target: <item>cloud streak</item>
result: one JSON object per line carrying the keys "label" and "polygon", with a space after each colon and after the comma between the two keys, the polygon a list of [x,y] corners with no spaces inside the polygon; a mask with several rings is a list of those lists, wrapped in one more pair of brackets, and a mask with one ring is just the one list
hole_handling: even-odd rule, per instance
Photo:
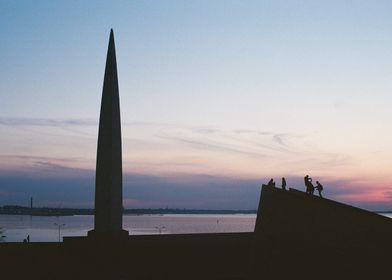
{"label": "cloud streak", "polygon": [[[357,187],[350,187],[355,180],[348,182],[328,180],[328,178],[339,176],[342,169],[355,162],[351,155],[320,150],[307,146],[307,136],[283,131],[267,131],[247,129],[226,129],[210,126],[185,126],[161,123],[130,121],[125,123],[125,136],[132,131],[132,138],[124,137],[124,144],[129,145],[124,154],[125,177],[132,173],[132,178],[138,178],[139,173],[143,179],[137,182],[140,188],[128,198],[153,203],[159,201],[159,193],[163,188],[173,194],[173,200],[167,196],[164,201],[170,204],[186,205],[184,201],[191,204],[192,194],[200,195],[206,205],[220,200],[219,195],[206,196],[210,191],[204,186],[214,186],[221,191],[220,195],[224,195],[223,186],[232,184],[226,179],[243,178],[244,181],[236,185],[262,184],[253,178],[277,176],[294,177],[308,172],[324,176],[322,180],[330,186],[326,191],[331,197],[352,203],[365,203],[369,206],[370,202],[364,198],[367,194],[376,204],[377,201],[386,205],[391,195],[388,188],[373,187],[368,190]],[[35,139],[34,143],[45,145],[36,150],[28,143],[20,150],[18,145],[14,150],[4,148],[0,157],[0,176],[17,174],[32,178],[62,178],[65,182],[67,178],[83,178],[88,174],[93,182],[94,174],[95,150],[91,139],[86,140],[79,135],[73,135],[51,129],[58,136],[51,138],[47,136],[47,142],[42,144],[40,131],[45,131],[45,127],[59,127],[66,130],[74,129],[86,132],[87,128],[97,126],[97,122],[86,119],[57,119],[0,118],[0,126],[19,127],[20,135]],[[32,136],[26,132],[25,126],[37,127],[35,134]],[[241,203],[230,197],[226,199],[236,205],[247,205],[247,201]],[[61,147],[67,154],[62,158],[58,143],[63,140],[69,143],[64,142]],[[149,195],[156,198],[138,197],[144,193],[143,189],[150,190]],[[232,192],[234,198],[241,193],[241,187]],[[301,187],[301,176],[293,180]],[[7,141],[12,145],[16,141],[23,141],[18,139]],[[0,185],[0,192],[9,193],[9,190],[2,190]],[[207,180],[207,173],[213,179]],[[163,187],[155,190],[155,185]],[[181,200],[179,194],[185,199]]]}
{"label": "cloud streak", "polygon": [[36,156],[28,155],[21,155],[11,154],[9,155],[0,155],[0,159],[18,159],[25,160],[30,162],[39,161],[43,161],[54,162],[52,161],[61,162],[74,162],[79,160],[82,158],[78,158],[72,157],[74,158],[55,157]]}
{"label": "cloud streak", "polygon": [[96,126],[97,122],[93,120],[89,119],[61,119],[39,118],[20,118],[0,117],[0,125],[7,126],[33,126],[52,127],[56,127],[79,126]]}
{"label": "cloud streak", "polygon": [[[349,164],[352,159],[348,156],[319,151],[305,145],[304,140],[307,136],[286,132],[279,132],[245,129],[224,129],[212,126],[187,126],[155,122],[129,121],[124,123],[123,134],[124,151],[133,151],[129,155],[125,153],[124,160],[133,159],[132,166],[144,165],[148,170],[148,165],[157,167],[160,162],[172,161],[171,167],[159,167],[161,169],[170,172],[169,168],[175,169],[180,165],[184,172],[188,165],[190,172],[209,168],[211,172],[235,172],[239,175],[244,172],[248,174],[259,172],[257,166],[263,166],[263,170],[270,173],[278,166],[286,171],[295,172],[294,168],[304,166],[309,171],[309,166],[319,169],[328,170]],[[91,120],[85,119],[62,120],[38,118],[34,119],[20,118],[0,118],[0,126],[15,126],[20,128],[16,134],[18,139],[7,141],[7,145],[18,147],[22,144],[24,149],[28,149],[30,154],[40,155],[50,157],[44,152],[49,150],[58,151],[57,146],[58,141],[63,141],[62,149],[72,150],[69,161],[74,161],[75,166],[79,164],[78,154],[84,154],[91,166],[94,161],[94,151],[89,149],[95,142],[97,123]],[[33,159],[22,158],[23,154],[17,160],[33,161]],[[23,138],[30,139],[29,143],[23,143]],[[15,149],[11,152],[15,154],[22,149]],[[192,157],[196,161],[192,163],[188,159]],[[195,152],[201,153],[196,160]],[[46,137],[45,142],[41,138],[44,133]],[[37,156],[36,160],[47,161]],[[26,126],[32,126],[30,133]],[[78,153],[78,147],[85,148]],[[9,149],[3,148],[3,155]],[[181,163],[186,158],[186,164]],[[47,159],[53,162],[56,159]],[[63,130],[58,131],[56,127]],[[249,168],[244,167],[249,164]]]}
{"label": "cloud streak", "polygon": [[173,140],[174,141],[187,144],[194,147],[205,150],[215,151],[219,151],[240,154],[255,157],[266,157],[266,155],[256,152],[249,151],[241,149],[221,143],[209,140],[198,140],[190,138],[171,136],[159,136],[163,139]]}

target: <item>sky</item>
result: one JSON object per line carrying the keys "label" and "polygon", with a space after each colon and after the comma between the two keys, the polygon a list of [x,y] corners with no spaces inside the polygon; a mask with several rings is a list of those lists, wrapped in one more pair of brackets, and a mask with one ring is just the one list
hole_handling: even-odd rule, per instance
{"label": "sky", "polygon": [[392,78],[392,1],[249,1],[22,1],[0,0],[0,180],[0,205],[12,204],[29,205],[31,195],[36,206],[75,207],[93,208],[98,122],[105,62],[110,28],[114,29],[119,80],[123,140],[124,204],[126,208],[150,208],[257,209],[261,185],[273,177],[280,187],[281,177],[286,177],[288,186],[304,190],[303,178],[306,174],[323,184],[325,197],[371,210],[392,210]]}

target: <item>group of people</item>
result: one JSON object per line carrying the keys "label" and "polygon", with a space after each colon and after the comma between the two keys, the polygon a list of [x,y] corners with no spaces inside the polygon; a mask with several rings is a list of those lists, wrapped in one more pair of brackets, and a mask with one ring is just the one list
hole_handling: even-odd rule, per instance
{"label": "group of people", "polygon": [[[282,179],[282,186],[281,184],[282,189],[286,190],[287,182],[286,184],[286,180],[283,176]],[[267,184],[268,186],[275,187],[276,185],[272,177],[269,182]]]}
{"label": "group of people", "polygon": [[304,181],[306,189],[306,193],[310,195],[313,195],[316,188],[318,192],[320,197],[322,197],[322,195],[321,193],[323,189],[323,187],[319,181],[316,181],[316,186],[314,186],[312,182],[312,178],[309,177],[309,175],[307,175],[304,177]]}
{"label": "group of people", "polygon": [[[321,193],[323,189],[323,188],[322,184],[318,181],[316,181],[316,186],[314,186],[312,182],[312,177],[311,179],[307,174],[304,178],[306,190],[306,193],[310,195],[314,195],[314,192],[316,188],[318,192],[320,197],[322,198],[322,194]],[[286,190],[287,182],[286,184],[286,180],[283,176],[282,179],[281,189]],[[273,179],[274,178],[271,178],[267,185],[271,187],[275,187],[276,185]]]}

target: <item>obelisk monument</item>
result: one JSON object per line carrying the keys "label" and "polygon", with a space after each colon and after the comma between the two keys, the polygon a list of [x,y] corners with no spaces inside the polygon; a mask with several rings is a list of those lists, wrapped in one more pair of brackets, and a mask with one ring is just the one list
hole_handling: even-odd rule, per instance
{"label": "obelisk monument", "polygon": [[122,193],[122,159],[121,136],[120,106],[115,47],[113,29],[110,34],[106,63],[101,104],[98,139],[96,166],[95,197],[95,205],[94,230],[88,232],[90,237],[114,237],[127,235],[127,232],[122,229],[122,216],[123,212]]}

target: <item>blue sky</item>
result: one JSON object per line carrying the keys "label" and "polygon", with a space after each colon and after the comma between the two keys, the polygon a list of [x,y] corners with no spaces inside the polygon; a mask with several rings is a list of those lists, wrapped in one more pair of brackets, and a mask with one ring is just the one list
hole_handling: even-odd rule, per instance
{"label": "blue sky", "polygon": [[25,202],[33,194],[42,205],[52,204],[92,206],[93,198],[97,128],[106,50],[110,28],[114,28],[117,52],[123,133],[124,171],[130,180],[124,182],[125,205],[129,207],[156,206],[219,208],[256,208],[260,185],[271,177],[277,179],[285,175],[294,187],[303,188],[301,180],[306,173],[324,182],[326,194],[335,199],[370,209],[392,209],[391,192],[392,140],[390,111],[392,83],[391,3],[387,1],[19,1],[4,1],[0,2],[0,136],[0,204]]}

